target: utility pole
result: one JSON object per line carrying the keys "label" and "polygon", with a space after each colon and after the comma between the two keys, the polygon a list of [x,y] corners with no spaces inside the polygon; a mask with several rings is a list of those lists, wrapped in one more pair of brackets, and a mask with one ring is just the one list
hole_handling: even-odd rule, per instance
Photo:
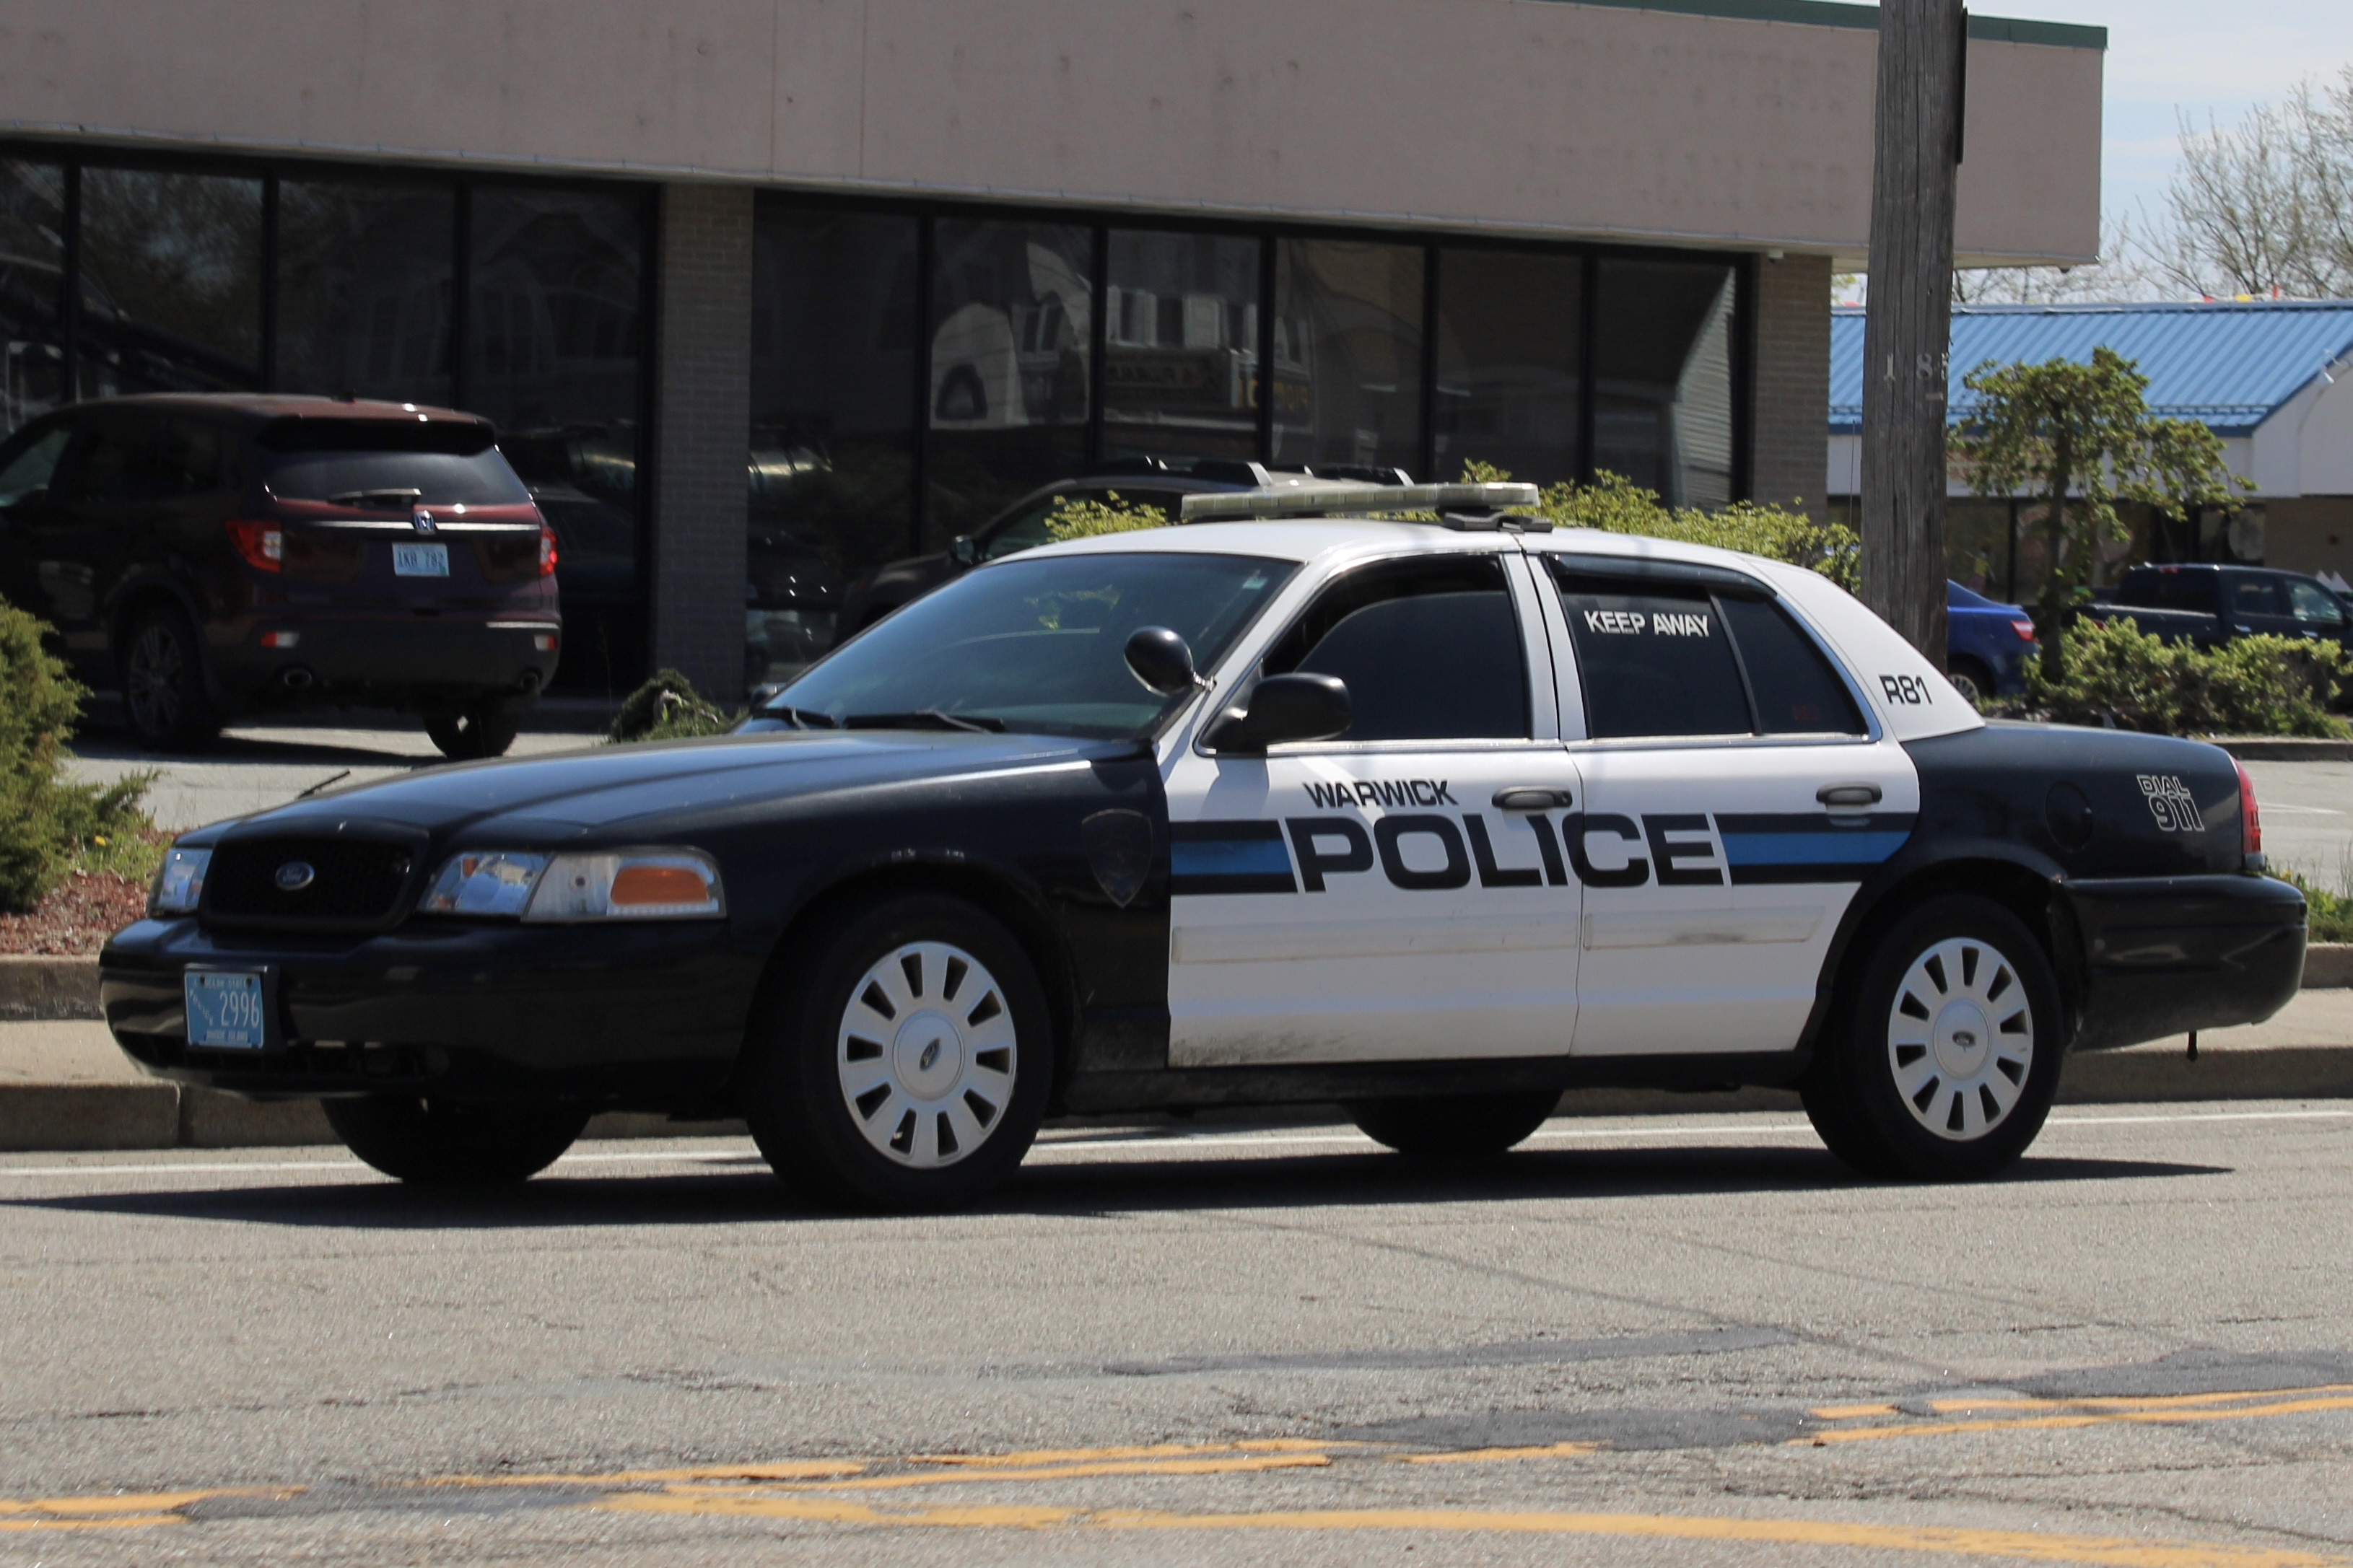
{"label": "utility pole", "polygon": [[1869,605],[1941,669],[1946,658],[1946,434],[1955,195],[1961,148],[1968,16],[1959,0],[1881,0],[1864,366],[1861,527],[1862,597]]}

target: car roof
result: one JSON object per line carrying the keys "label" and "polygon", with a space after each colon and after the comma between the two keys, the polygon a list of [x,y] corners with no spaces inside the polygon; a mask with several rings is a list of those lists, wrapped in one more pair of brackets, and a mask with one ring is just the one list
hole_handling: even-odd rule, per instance
{"label": "car roof", "polygon": [[73,413],[118,408],[231,415],[256,424],[286,417],[415,422],[419,419],[480,425],[490,423],[480,416],[441,406],[370,399],[345,399],[309,395],[240,393],[153,393],[88,400],[73,406]]}
{"label": "car roof", "polygon": [[1016,557],[1105,552],[1173,552],[1247,555],[1305,563],[1336,555],[1483,552],[1516,548],[1521,542],[1540,553],[1566,552],[1724,567],[1780,581],[1784,563],[1710,546],[1587,529],[1525,532],[1456,529],[1430,522],[1357,517],[1313,518],[1183,523],[1083,538],[1039,547]]}

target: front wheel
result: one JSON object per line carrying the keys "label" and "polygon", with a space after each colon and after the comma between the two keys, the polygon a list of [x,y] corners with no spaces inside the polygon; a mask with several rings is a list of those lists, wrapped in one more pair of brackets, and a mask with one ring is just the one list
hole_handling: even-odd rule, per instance
{"label": "front wheel", "polygon": [[1561,1098],[1556,1090],[1453,1097],[1412,1100],[1355,1101],[1345,1109],[1366,1136],[1408,1157],[1438,1160],[1473,1160],[1498,1156],[1525,1140],[1552,1115]]}
{"label": "front wheel", "polygon": [[1053,1070],[1053,1045],[1045,994],[1024,951],[1001,923],[971,903],[940,894],[911,894],[884,899],[855,910],[795,966],[751,1042],[742,1105],[756,1142],[778,1176],[840,1205],[893,1211],[942,1210],[976,1202],[1020,1163],[1041,1121]]}
{"label": "front wheel", "polygon": [[331,1126],[356,1156],[382,1173],[411,1184],[444,1187],[483,1187],[518,1184],[550,1165],[570,1147],[586,1126],[589,1113],[580,1107],[466,1102],[411,1096],[374,1095],[325,1100],[322,1106]]}
{"label": "front wheel", "polygon": [[1866,1174],[1924,1180],[1974,1180],[1994,1175],[2015,1162],[2037,1135],[2055,1097],[2065,1044],[2054,973],[2039,942],[2008,909],[1979,896],[1936,897],[1898,916],[1860,963],[1859,984],[1844,1001],[1800,1090],[1810,1119],[1833,1153]]}

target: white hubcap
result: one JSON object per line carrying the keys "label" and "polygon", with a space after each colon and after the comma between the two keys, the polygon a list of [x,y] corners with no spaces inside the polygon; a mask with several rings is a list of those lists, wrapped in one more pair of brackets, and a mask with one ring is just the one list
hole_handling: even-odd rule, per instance
{"label": "white hubcap", "polygon": [[1010,1101],[1018,1063],[1016,1033],[1008,1005],[994,976],[972,955],[946,942],[918,942],[901,947],[877,962],[857,984],[840,1022],[837,1047],[839,1079],[852,1119],[871,1145],[895,1163],[919,1169],[954,1164],[977,1149],[997,1127]]}
{"label": "white hubcap", "polygon": [[1942,1138],[1964,1142],[1982,1136],[2002,1121],[2017,1103],[2032,1066],[2034,1041],[2031,1005],[2015,970],[1998,950],[1976,939],[1959,938],[1938,942],[1915,959],[1897,989],[1888,1020],[1888,1054],[1895,1088],[1921,1125]]}

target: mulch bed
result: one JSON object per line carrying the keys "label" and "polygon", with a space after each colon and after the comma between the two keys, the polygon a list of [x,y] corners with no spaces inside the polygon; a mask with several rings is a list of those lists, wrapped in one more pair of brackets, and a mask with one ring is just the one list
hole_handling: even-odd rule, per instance
{"label": "mulch bed", "polygon": [[143,917],[147,889],[145,881],[108,873],[76,873],[69,874],[30,914],[0,916],[0,953],[73,955],[96,952],[108,935]]}

